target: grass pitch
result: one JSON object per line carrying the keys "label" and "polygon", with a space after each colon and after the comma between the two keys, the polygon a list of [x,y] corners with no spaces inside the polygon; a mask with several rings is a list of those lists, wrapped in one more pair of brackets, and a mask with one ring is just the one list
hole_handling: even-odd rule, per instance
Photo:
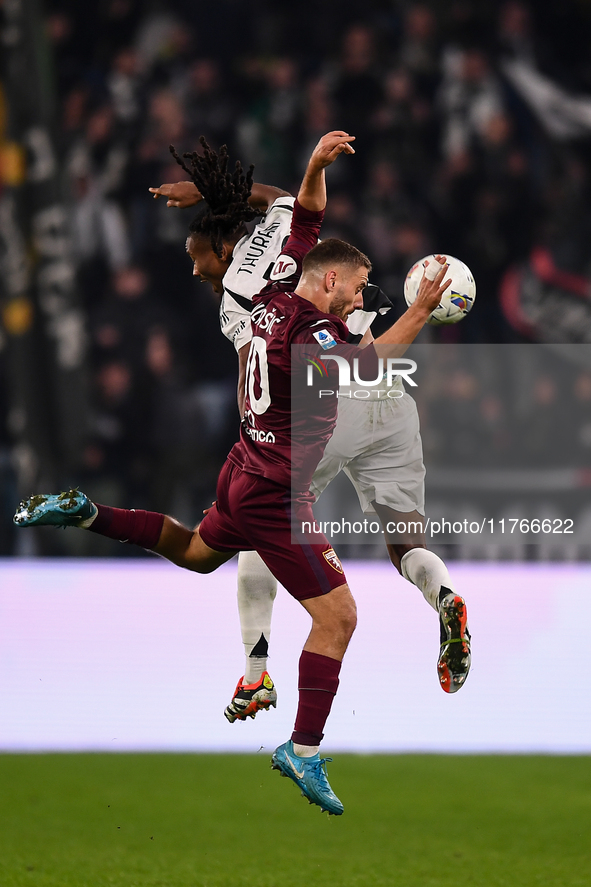
{"label": "grass pitch", "polygon": [[278,887],[456,887],[460,885],[523,887],[588,887],[591,883],[591,759],[586,757],[378,756],[337,755],[328,772],[333,786],[345,804],[345,815],[330,818],[305,802],[294,785],[269,769],[269,752],[257,756],[217,755],[0,755],[0,887]]}

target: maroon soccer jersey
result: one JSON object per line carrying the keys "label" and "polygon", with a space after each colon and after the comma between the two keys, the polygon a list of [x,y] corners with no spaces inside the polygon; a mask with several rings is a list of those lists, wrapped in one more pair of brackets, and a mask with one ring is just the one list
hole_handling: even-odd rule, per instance
{"label": "maroon soccer jersey", "polygon": [[[309,301],[293,292],[299,280],[303,258],[317,241],[323,214],[304,210],[296,200],[290,237],[272,272],[270,284],[254,299],[251,317],[253,335],[247,364],[244,413],[239,441],[227,457],[245,472],[260,475],[297,491],[306,491],[336,422],[337,397],[311,399],[292,378],[294,372],[304,381],[307,356],[327,355],[326,348],[348,359],[363,354],[364,362],[372,368],[377,359],[372,346],[360,352],[357,346],[347,345],[348,329],[344,322],[334,315],[321,312]],[[334,361],[327,361],[326,387],[338,391],[338,367]]]}

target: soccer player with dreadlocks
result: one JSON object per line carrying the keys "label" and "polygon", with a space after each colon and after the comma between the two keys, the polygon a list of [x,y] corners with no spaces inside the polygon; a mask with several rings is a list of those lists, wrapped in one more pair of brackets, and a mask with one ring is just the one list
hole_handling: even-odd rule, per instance
{"label": "soccer player with dreadlocks", "polygon": [[[228,456],[218,479],[216,502],[196,529],[190,530],[168,515],[96,505],[77,489],[49,496],[36,495],[21,503],[14,519],[18,527],[40,525],[75,526],[153,550],[181,567],[200,573],[210,573],[241,550],[257,550],[278,580],[305,607],[313,623],[300,658],[298,708],[293,736],[273,752],[272,765],[298,785],[307,799],[330,813],[341,815],[344,807],[331,789],[319,747],[338,683],[341,663],[356,624],[355,604],[338,557],[322,533],[303,531],[314,523],[309,488],[313,472],[336,424],[337,398],[319,399],[312,412],[307,398],[292,393],[292,379],[306,379],[307,355],[319,355],[319,342],[328,343],[343,360],[356,360],[365,379],[381,365],[373,345],[361,350],[347,343],[348,331],[344,321],[361,304],[371,262],[353,246],[335,239],[316,243],[326,203],[325,168],[341,153],[353,153],[347,133],[335,132],[323,137],[312,154],[294,208],[291,233],[265,289],[255,298],[252,316],[253,336],[247,372],[244,418],[239,439]],[[438,272],[423,277],[414,306],[376,341],[394,355],[400,352],[400,343],[412,342],[452,280],[444,280],[445,260],[437,256]],[[300,346],[300,357],[292,364],[293,346]],[[330,382],[338,388],[337,371],[329,373]],[[299,525],[298,544],[294,544],[292,534]]]}
{"label": "soccer player with dreadlocks", "polygon": [[[222,332],[234,343],[239,357],[238,403],[243,416],[244,373],[252,335],[250,316],[253,298],[264,286],[288,234],[294,198],[279,189],[253,183],[253,166],[244,174],[238,162],[232,174],[228,172],[228,152],[224,145],[217,155],[201,137],[203,152],[184,155],[186,162],[170,149],[191,180],[149,189],[157,197],[168,197],[168,206],[187,207],[198,203],[198,214],[190,227],[187,249],[194,263],[194,274],[208,281],[222,295],[220,314]],[[406,393],[394,402],[388,399],[382,386],[371,390],[376,402],[372,419],[368,419],[367,401],[341,400],[336,428],[313,478],[311,489],[317,498],[342,469],[354,485],[364,514],[378,514],[383,526],[422,525],[424,510],[424,470],[418,416],[414,400]],[[456,592],[446,566],[436,554],[427,550],[423,532],[386,537],[389,556],[396,569],[420,590],[439,617],[440,641],[437,669],[443,691],[453,693],[462,687],[470,667],[470,642],[465,603]],[[245,671],[224,714],[229,721],[243,720],[276,705],[277,692],[266,668],[273,607],[277,583],[256,552],[241,552],[238,561],[238,604],[246,662]],[[377,286],[369,285],[364,289],[364,305],[347,319],[350,342],[371,341],[370,325],[379,313],[387,313],[392,304]],[[258,220],[250,234],[244,222]]]}
{"label": "soccer player with dreadlocks", "polygon": [[[189,226],[187,250],[194,263],[194,274],[221,294],[220,319],[222,332],[233,342],[239,358],[238,404],[241,417],[243,413],[245,371],[252,336],[251,323],[252,300],[268,282],[273,267],[289,234],[295,199],[287,192],[271,186],[253,183],[253,166],[244,173],[239,161],[230,172],[227,148],[223,145],[217,154],[201,136],[202,153],[187,153],[181,158],[171,146],[171,152],[191,180],[149,189],[157,197],[168,197],[168,205],[183,208],[197,204],[197,214]],[[277,582],[256,551],[240,552],[238,560],[237,595],[242,637],[245,653],[245,672],[238,682],[231,703],[225,708],[225,716],[231,722],[256,716],[257,711],[276,706],[277,692],[267,669],[267,662],[273,604],[277,591]],[[369,284],[364,290],[362,307],[347,320],[351,342],[358,343],[378,313],[386,313],[392,304],[377,286]],[[248,222],[255,223],[251,231],[246,226]]]}

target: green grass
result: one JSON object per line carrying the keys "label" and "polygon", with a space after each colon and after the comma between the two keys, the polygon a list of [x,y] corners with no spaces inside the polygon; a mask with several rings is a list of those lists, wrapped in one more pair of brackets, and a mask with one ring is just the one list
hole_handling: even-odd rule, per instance
{"label": "green grass", "polygon": [[377,756],[337,755],[329,771],[333,786],[345,805],[345,815],[329,818],[303,800],[293,784],[269,769],[268,754],[257,756],[166,755],[0,755],[0,887],[238,887],[420,887],[461,887],[465,885],[521,887],[588,887],[591,883],[591,759],[583,757]]}

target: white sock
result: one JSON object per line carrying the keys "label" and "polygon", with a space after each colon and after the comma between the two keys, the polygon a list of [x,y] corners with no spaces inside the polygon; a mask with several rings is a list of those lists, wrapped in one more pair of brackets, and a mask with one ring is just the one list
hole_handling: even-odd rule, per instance
{"label": "white sock", "polygon": [[244,681],[243,679],[243,684],[246,685],[258,684],[261,680],[262,676],[267,670],[267,657],[250,656],[246,658]]}
{"label": "white sock", "polygon": [[407,552],[401,559],[401,570],[404,577],[420,589],[427,602],[438,612],[439,594],[442,586],[455,591],[447,568],[443,561],[434,553],[425,549],[415,548]]}
{"label": "white sock", "polygon": [[277,591],[277,581],[256,551],[241,551],[238,560],[238,607],[243,641],[246,659],[244,683],[249,684],[257,682],[267,668],[267,659],[273,604]]}
{"label": "white sock", "polygon": [[293,745],[294,753],[299,757],[308,758],[306,757],[311,757],[318,753],[319,749],[319,746],[312,746],[302,745],[294,742]]}

